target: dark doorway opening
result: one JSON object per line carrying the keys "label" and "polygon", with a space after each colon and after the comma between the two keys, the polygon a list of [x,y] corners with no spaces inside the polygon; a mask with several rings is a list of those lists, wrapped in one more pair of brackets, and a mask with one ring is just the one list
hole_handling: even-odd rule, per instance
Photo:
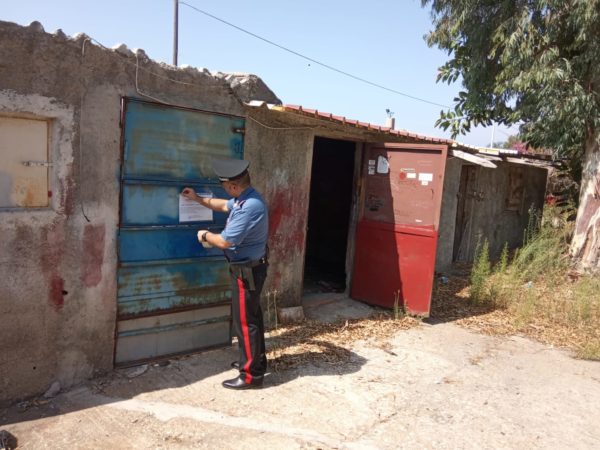
{"label": "dark doorway opening", "polygon": [[346,288],[346,266],[347,244],[353,195],[353,184],[356,144],[352,142],[316,137],[314,143],[312,165],[307,237],[304,272],[304,294],[323,292],[344,292]]}

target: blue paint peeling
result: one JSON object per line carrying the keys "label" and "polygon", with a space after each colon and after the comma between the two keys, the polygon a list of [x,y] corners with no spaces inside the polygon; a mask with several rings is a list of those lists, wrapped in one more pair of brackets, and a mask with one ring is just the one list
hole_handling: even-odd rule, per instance
{"label": "blue paint peeling", "polygon": [[[243,134],[234,131],[246,127],[243,118],[179,109],[143,102],[128,100],[126,104],[124,139],[124,158],[121,175],[121,204],[118,249],[119,258],[118,281],[118,317],[130,323],[136,317],[151,314],[165,314],[185,308],[208,306],[230,300],[230,293],[228,266],[221,251],[215,248],[205,249],[198,243],[197,232],[200,228],[220,232],[225,225],[226,214],[214,213],[211,221],[183,223],[179,222],[179,195],[185,186],[191,186],[198,192],[212,192],[215,197],[227,197],[211,168],[211,157],[243,158]],[[128,338],[125,332],[117,341],[117,360],[135,360],[137,356],[119,349],[119,340]],[[161,334],[159,328],[149,332]],[[121,349],[130,348],[127,343]]]}

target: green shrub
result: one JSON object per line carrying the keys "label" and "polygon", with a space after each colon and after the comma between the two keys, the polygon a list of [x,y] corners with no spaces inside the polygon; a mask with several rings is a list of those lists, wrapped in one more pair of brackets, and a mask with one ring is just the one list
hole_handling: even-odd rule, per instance
{"label": "green shrub", "polygon": [[503,247],[498,264],[497,265],[497,272],[503,274],[501,273],[506,273],[508,266],[508,243],[506,242]]}
{"label": "green shrub", "polygon": [[[565,272],[569,265],[569,259],[566,251],[572,227],[568,225],[558,228],[552,227],[552,220],[543,220],[540,228],[535,232],[537,226],[540,222],[538,213],[532,210],[530,216],[529,224],[525,234],[525,242],[522,248],[516,252],[510,267],[511,274],[522,282],[533,281],[541,276],[557,276]],[[556,210],[548,207],[543,216],[556,216]],[[561,214],[571,214],[568,210]]]}
{"label": "green shrub", "polygon": [[471,273],[471,285],[469,295],[472,301],[479,304],[486,303],[489,299],[488,291],[486,293],[486,283],[491,273],[491,264],[489,258],[489,245],[487,239],[485,239],[482,245],[477,246],[475,254],[474,262]]}

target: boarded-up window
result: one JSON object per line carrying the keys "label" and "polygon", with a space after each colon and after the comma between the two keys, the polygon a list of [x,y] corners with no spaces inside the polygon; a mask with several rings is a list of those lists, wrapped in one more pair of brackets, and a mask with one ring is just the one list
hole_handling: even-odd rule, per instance
{"label": "boarded-up window", "polygon": [[48,207],[48,122],[43,120],[37,120],[7,117],[0,117],[0,208],[13,208]]}
{"label": "boarded-up window", "polygon": [[524,193],[524,172],[522,167],[509,167],[509,176],[507,189],[507,193],[505,201],[505,209],[509,211],[520,211],[522,205]]}

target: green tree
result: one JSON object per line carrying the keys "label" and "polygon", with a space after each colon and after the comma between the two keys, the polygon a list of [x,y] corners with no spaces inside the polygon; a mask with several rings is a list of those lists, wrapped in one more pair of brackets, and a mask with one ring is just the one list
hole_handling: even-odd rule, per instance
{"label": "green tree", "polygon": [[441,112],[437,125],[452,132],[453,136],[467,132],[474,125],[490,125],[494,122],[509,125],[521,122],[519,136],[534,147],[552,148],[558,156],[567,157],[579,164],[582,169],[580,199],[574,235],[571,244],[571,253],[581,267],[594,270],[600,269],[600,11],[600,0],[422,0],[422,5],[431,7],[434,29],[426,37],[428,44],[447,51],[450,59],[439,69],[438,81],[451,83],[461,79],[464,89],[459,92],[453,109]]}

